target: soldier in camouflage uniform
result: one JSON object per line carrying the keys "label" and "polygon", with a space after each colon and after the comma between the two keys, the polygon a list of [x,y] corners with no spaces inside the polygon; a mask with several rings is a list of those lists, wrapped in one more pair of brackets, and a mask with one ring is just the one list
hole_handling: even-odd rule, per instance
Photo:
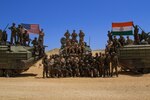
{"label": "soldier in camouflage uniform", "polygon": [[126,43],[124,44],[128,45],[132,45],[133,44],[133,40],[130,39],[129,36],[127,36]]}
{"label": "soldier in camouflage uniform", "polygon": [[109,30],[107,35],[110,41],[112,41],[113,40],[112,35],[112,34]]}
{"label": "soldier in camouflage uniform", "polygon": [[70,40],[66,40],[66,47],[65,48],[66,54],[70,54],[71,52],[71,44]]}
{"label": "soldier in camouflage uniform", "polygon": [[77,40],[77,36],[78,36],[76,32],[75,31],[74,29],[73,32],[71,36],[72,36],[72,42],[79,42]]}
{"label": "soldier in camouflage uniform", "polygon": [[12,26],[8,28],[11,30],[11,43],[12,45],[16,43],[16,36],[17,30],[15,26],[15,23],[12,23]]}
{"label": "soldier in camouflage uniform", "polygon": [[42,28],[41,31],[40,30],[38,40],[39,44],[43,46],[44,38],[44,33]]}
{"label": "soldier in camouflage uniform", "polygon": [[115,68],[115,73],[117,78],[118,76],[118,72],[117,68],[119,64],[118,58],[115,52],[112,53],[111,61],[112,65],[111,72],[111,78],[113,75],[113,71]]}
{"label": "soldier in camouflage uniform", "polygon": [[3,42],[6,46],[7,40],[7,32],[5,31],[3,31],[2,36],[2,44]]}
{"label": "soldier in camouflage uniform", "polygon": [[2,33],[3,33],[1,29],[0,30],[0,42],[2,42]]}
{"label": "soldier in camouflage uniform", "polygon": [[68,30],[67,30],[65,34],[63,35],[67,38],[65,39],[68,39],[70,38],[70,34]]}
{"label": "soldier in camouflage uniform", "polygon": [[103,74],[103,76],[104,78],[107,74],[107,78],[110,74],[110,59],[111,61],[109,54],[107,53],[105,58],[104,59]]}
{"label": "soldier in camouflage uniform", "polygon": [[45,75],[48,79],[48,59],[46,54],[42,61],[43,67],[43,78],[45,78]]}
{"label": "soldier in camouflage uniform", "polygon": [[38,44],[37,38],[35,37],[33,41],[30,43],[34,45],[32,46],[37,46]]}
{"label": "soldier in camouflage uniform", "polygon": [[118,40],[120,42],[121,46],[124,46],[125,44],[125,39],[121,34],[120,37]]}
{"label": "soldier in camouflage uniform", "polygon": [[84,37],[85,35],[82,30],[80,30],[79,37],[79,41],[82,41],[80,42],[84,41]]}
{"label": "soldier in camouflage uniform", "polygon": [[[25,46],[29,46],[30,42],[29,35],[26,29],[25,32],[23,34],[23,45]],[[28,42],[27,44],[25,43]]]}
{"label": "soldier in camouflage uniform", "polygon": [[138,31],[139,33],[139,29],[137,25],[134,26],[133,24],[134,30],[134,44],[139,44],[140,41]]}
{"label": "soldier in camouflage uniform", "polygon": [[[121,45],[117,38],[116,37],[115,35],[114,37],[112,46],[113,50],[111,51],[115,52],[117,52],[117,48],[121,47]],[[111,52],[111,53],[112,53],[113,52]]]}
{"label": "soldier in camouflage uniform", "polygon": [[17,30],[17,43],[20,44],[22,43],[22,36],[21,29],[22,31],[21,25],[18,25]]}
{"label": "soldier in camouflage uniform", "polygon": [[85,53],[85,43],[83,41],[79,43],[79,51],[81,54]]}

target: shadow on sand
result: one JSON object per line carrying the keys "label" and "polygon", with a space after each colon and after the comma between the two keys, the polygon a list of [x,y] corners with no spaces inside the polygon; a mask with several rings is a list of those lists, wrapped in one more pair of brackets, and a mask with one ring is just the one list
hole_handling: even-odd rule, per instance
{"label": "shadow on sand", "polygon": [[144,75],[144,74],[132,72],[130,71],[122,71],[118,73],[121,75],[126,75],[136,77],[140,77]]}
{"label": "shadow on sand", "polygon": [[19,77],[36,77],[37,75],[38,74],[28,73],[22,73],[20,74],[19,74],[15,76],[16,78]]}

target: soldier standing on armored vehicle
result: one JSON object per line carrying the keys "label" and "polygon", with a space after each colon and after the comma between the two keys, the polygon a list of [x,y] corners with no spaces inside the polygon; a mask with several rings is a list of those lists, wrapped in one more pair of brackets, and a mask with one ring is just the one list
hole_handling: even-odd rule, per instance
{"label": "soldier standing on armored vehicle", "polygon": [[35,37],[33,41],[30,43],[34,45],[32,46],[37,46],[38,44],[37,38]]}
{"label": "soldier standing on armored vehicle", "polygon": [[0,28],[0,42],[2,42],[2,30]]}
{"label": "soldier standing on armored vehicle", "polygon": [[43,46],[44,38],[44,33],[42,28],[41,31],[40,30],[38,40],[39,44]]}
{"label": "soldier standing on armored vehicle", "polygon": [[118,76],[118,72],[117,68],[119,64],[118,58],[115,52],[113,52],[111,56],[111,61],[112,65],[111,70],[111,78],[113,75],[113,71],[115,68],[115,73],[117,78]]}
{"label": "soldier standing on armored vehicle", "polygon": [[78,41],[84,41],[84,37],[85,35],[81,29],[79,35],[80,40]]}
{"label": "soldier standing on armored vehicle", "polygon": [[[29,46],[30,42],[29,35],[27,30],[25,30],[25,32],[23,34],[23,45],[25,46]],[[28,42],[27,44],[25,43]]]}
{"label": "soldier standing on armored vehicle", "polygon": [[11,45],[16,44],[16,34],[17,30],[15,26],[15,23],[12,23],[12,26],[8,28],[11,30]]}
{"label": "soldier standing on armored vehicle", "polygon": [[133,44],[133,40],[129,38],[129,37],[128,35],[125,43],[127,45],[132,45]]}
{"label": "soldier standing on armored vehicle", "polygon": [[72,36],[72,42],[77,42],[78,44],[77,37],[78,35],[77,34],[74,29],[73,32],[71,36]]}
{"label": "soldier standing on armored vehicle", "polygon": [[67,38],[65,39],[68,39],[70,38],[70,34],[68,30],[67,30],[65,34],[63,35]]}
{"label": "soldier standing on armored vehicle", "polygon": [[125,44],[125,39],[121,34],[120,37],[118,40],[120,42],[121,46],[124,46]]}
{"label": "soldier standing on armored vehicle", "polygon": [[112,47],[114,52],[117,52],[117,48],[120,47],[121,47],[121,45],[117,38],[115,37],[117,36],[114,36],[113,41]]}
{"label": "soldier standing on armored vehicle", "polygon": [[45,75],[48,79],[48,57],[47,59],[48,56],[46,54],[42,61],[43,67],[43,78],[45,78]]}
{"label": "soldier standing on armored vehicle", "polygon": [[39,51],[37,38],[35,37],[33,41],[30,43],[33,44],[34,50],[33,49],[34,60],[37,55],[38,55]]}
{"label": "soldier standing on armored vehicle", "polygon": [[4,31],[2,33],[2,44],[3,42],[5,46],[7,42],[7,33],[8,32]]}
{"label": "soldier standing on armored vehicle", "polygon": [[137,25],[135,27],[133,24],[134,30],[134,44],[139,44],[140,41],[138,31],[139,33],[139,29]]}
{"label": "soldier standing on armored vehicle", "polygon": [[144,41],[142,40],[147,41],[148,36],[142,29],[142,32],[140,36],[140,42]]}
{"label": "soldier standing on armored vehicle", "polygon": [[109,30],[107,35],[110,41],[112,41],[113,40],[112,35],[112,34]]}
{"label": "soldier standing on armored vehicle", "polygon": [[21,29],[22,31],[21,25],[18,25],[17,30],[17,43],[20,44],[22,43],[22,36]]}

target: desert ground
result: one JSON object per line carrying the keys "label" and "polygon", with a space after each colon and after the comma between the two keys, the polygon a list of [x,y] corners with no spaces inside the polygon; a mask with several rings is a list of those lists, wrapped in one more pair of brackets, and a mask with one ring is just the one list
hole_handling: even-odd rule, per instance
{"label": "desert ground", "polygon": [[[55,78],[47,78],[43,79],[42,76],[42,66],[39,66],[40,62],[41,61],[39,61],[27,71],[16,77],[10,78],[0,77],[0,100],[150,100],[150,74],[140,75],[142,74],[134,74],[130,72],[127,73],[123,72],[120,73],[119,77],[107,78]],[[53,54],[58,52],[57,48],[56,50],[52,50],[49,54]]]}

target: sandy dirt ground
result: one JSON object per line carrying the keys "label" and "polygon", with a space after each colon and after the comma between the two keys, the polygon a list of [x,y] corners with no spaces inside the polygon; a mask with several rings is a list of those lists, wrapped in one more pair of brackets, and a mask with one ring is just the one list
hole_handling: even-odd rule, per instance
{"label": "sandy dirt ground", "polygon": [[34,66],[30,68],[27,72],[23,73],[17,77],[9,78],[0,77],[0,100],[150,100],[150,74],[141,75],[137,75],[130,73],[124,73],[120,74],[118,78],[115,77],[111,78],[49,78],[43,79],[42,76],[42,66],[38,66],[40,62]]}

